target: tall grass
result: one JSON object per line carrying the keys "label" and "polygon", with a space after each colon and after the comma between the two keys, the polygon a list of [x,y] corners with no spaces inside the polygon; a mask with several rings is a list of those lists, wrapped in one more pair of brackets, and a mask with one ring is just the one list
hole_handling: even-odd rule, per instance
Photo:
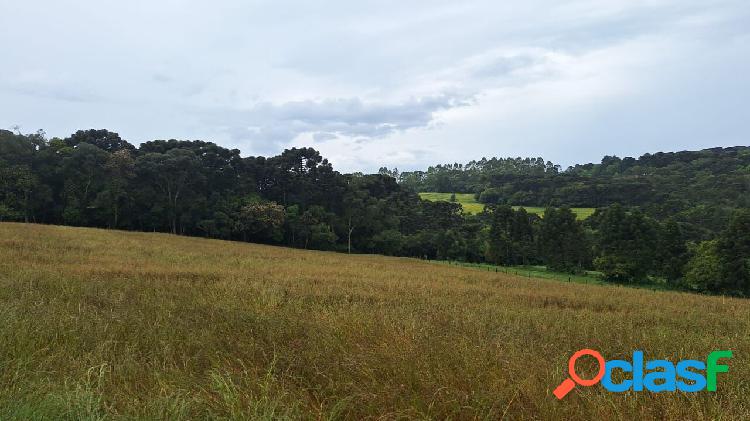
{"label": "tall grass", "polygon": [[[365,418],[544,419],[750,419],[750,300],[558,282],[398,258],[355,256],[153,234],[0,223],[0,419],[361,419]],[[718,393],[611,394],[599,387],[580,388],[560,402],[550,392],[564,378],[567,357],[584,346],[600,350],[606,358],[627,357],[635,348],[644,350],[647,358],[701,359],[714,349],[733,349],[730,372],[720,376]]]}

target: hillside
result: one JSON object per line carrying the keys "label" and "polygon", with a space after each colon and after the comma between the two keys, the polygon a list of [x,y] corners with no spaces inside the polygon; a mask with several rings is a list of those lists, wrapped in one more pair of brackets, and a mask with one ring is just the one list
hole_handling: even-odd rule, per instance
{"label": "hillside", "polygon": [[[750,418],[747,380],[750,376],[750,304],[749,300],[531,279],[400,258],[329,253],[169,235],[0,222],[0,419],[56,418],[89,419],[303,418],[308,419],[416,418],[557,419],[671,419]],[[731,371],[721,374],[717,393],[612,394],[600,387],[578,388],[561,402],[550,393],[564,378],[568,357],[583,347],[598,349],[606,358],[624,357],[641,348],[648,358],[701,359],[715,349],[732,349]]]}
{"label": "hillside", "polygon": [[647,153],[637,158],[629,157],[604,156],[600,163],[577,164],[564,170],[558,165],[540,158],[484,158],[463,164],[457,163],[431,166],[425,171],[402,172],[390,171],[385,167],[381,171],[396,178],[416,191],[483,193],[481,202],[492,203],[499,199],[521,205],[565,204],[571,206],[600,207],[615,203],[637,206],[659,203],[669,200],[677,201],[681,206],[688,202],[729,206],[743,206],[747,204],[747,181],[750,176],[750,145],[724,148],[719,147],[695,151]]}
{"label": "hillside", "polygon": [[[164,233],[328,251],[375,254],[504,266],[543,266],[555,272],[573,274],[596,270],[608,282],[635,284],[655,282],[690,291],[750,297],[750,266],[734,264],[750,253],[750,148],[720,148],[703,151],[645,155],[639,159],[604,157],[602,164],[578,166],[560,173],[558,166],[540,159],[500,158],[431,168],[426,172],[399,173],[382,167],[378,174],[340,173],[316,149],[292,147],[275,156],[241,156],[240,151],[202,140],[152,140],[136,146],[108,129],[78,130],[65,138],[47,138],[43,131],[30,134],[0,130],[0,222],[22,222]],[[457,198],[459,203],[421,199],[418,192],[468,193]],[[480,213],[486,203],[495,205]],[[536,216],[545,209],[544,219]]]}
{"label": "hillside", "polygon": [[663,152],[648,153],[636,158],[628,157],[604,156],[599,163],[578,164],[565,169],[541,158],[484,158],[463,164],[457,163],[431,166],[425,171],[398,172],[384,168],[380,171],[397,178],[401,185],[418,192],[455,192],[478,193],[480,203],[504,203],[529,207],[550,205],[589,208],[605,207],[617,203],[626,206],[638,207],[657,219],[673,218],[683,224],[692,225],[705,236],[721,230],[729,218],[732,209],[750,207],[750,146],[719,147],[695,151]]}

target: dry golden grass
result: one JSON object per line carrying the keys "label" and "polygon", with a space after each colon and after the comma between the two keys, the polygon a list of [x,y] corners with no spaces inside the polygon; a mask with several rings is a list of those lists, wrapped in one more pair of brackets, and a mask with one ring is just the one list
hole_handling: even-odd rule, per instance
{"label": "dry golden grass", "polygon": [[[394,418],[515,419],[750,419],[750,301],[745,300],[521,278],[406,259],[347,255],[153,234],[3,223],[0,232],[0,419],[245,419],[250,418],[331,419]],[[635,349],[644,349],[647,358],[702,359],[713,349],[733,349],[729,373],[719,375],[719,392],[613,394],[598,386],[577,390],[560,402],[550,392],[564,378],[567,358],[584,346],[599,349],[606,358],[626,357]]]}

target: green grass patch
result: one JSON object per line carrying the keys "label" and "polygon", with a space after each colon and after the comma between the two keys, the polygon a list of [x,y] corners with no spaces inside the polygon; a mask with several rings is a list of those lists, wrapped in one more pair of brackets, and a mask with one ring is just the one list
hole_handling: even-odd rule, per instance
{"label": "green grass patch", "polygon": [[544,266],[529,266],[525,265],[513,266],[502,266],[483,263],[473,263],[453,261],[442,261],[436,260],[431,262],[442,264],[462,266],[484,271],[493,272],[538,279],[551,279],[559,281],[585,284],[608,285],[601,278],[601,273],[594,271],[586,271],[581,274],[572,274],[561,272],[556,272],[548,269]]}
{"label": "green grass patch", "polygon": [[[475,200],[474,194],[468,193],[456,193],[456,202],[460,204],[466,214],[477,214],[482,212],[485,205]],[[432,201],[450,201],[451,193],[421,192],[419,194],[422,199]],[[596,208],[571,208],[579,220],[583,220],[589,217],[595,212]],[[528,212],[542,216],[545,209],[544,207],[524,206],[512,206],[516,210],[522,207]]]}
{"label": "green grass patch", "polygon": [[582,284],[605,285],[618,287],[623,286],[634,288],[638,288],[663,291],[681,291],[683,290],[670,285],[663,279],[652,278],[639,282],[626,284],[622,284],[607,282],[602,279],[602,273],[597,271],[584,271],[580,273],[573,274],[565,272],[558,272],[541,265],[530,265],[502,266],[485,263],[474,263],[454,261],[440,261],[436,260],[431,262],[442,264],[453,265],[472,268],[479,270],[537,279],[550,279],[563,282],[569,282]]}
{"label": "green grass patch", "polygon": [[[477,214],[482,212],[484,208],[484,204],[476,201],[473,194],[469,193],[456,193],[455,196],[457,203],[461,204],[464,212],[468,214]],[[451,193],[439,193],[430,192],[426,193],[419,193],[420,197],[425,200],[434,201],[450,201]]]}

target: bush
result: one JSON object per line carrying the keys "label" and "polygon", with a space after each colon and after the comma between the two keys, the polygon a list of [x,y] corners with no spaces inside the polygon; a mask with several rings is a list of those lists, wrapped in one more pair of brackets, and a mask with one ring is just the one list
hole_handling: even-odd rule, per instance
{"label": "bush", "polygon": [[717,240],[705,241],[692,248],[693,256],[687,263],[684,283],[687,288],[703,292],[719,290],[722,269],[718,253]]}

